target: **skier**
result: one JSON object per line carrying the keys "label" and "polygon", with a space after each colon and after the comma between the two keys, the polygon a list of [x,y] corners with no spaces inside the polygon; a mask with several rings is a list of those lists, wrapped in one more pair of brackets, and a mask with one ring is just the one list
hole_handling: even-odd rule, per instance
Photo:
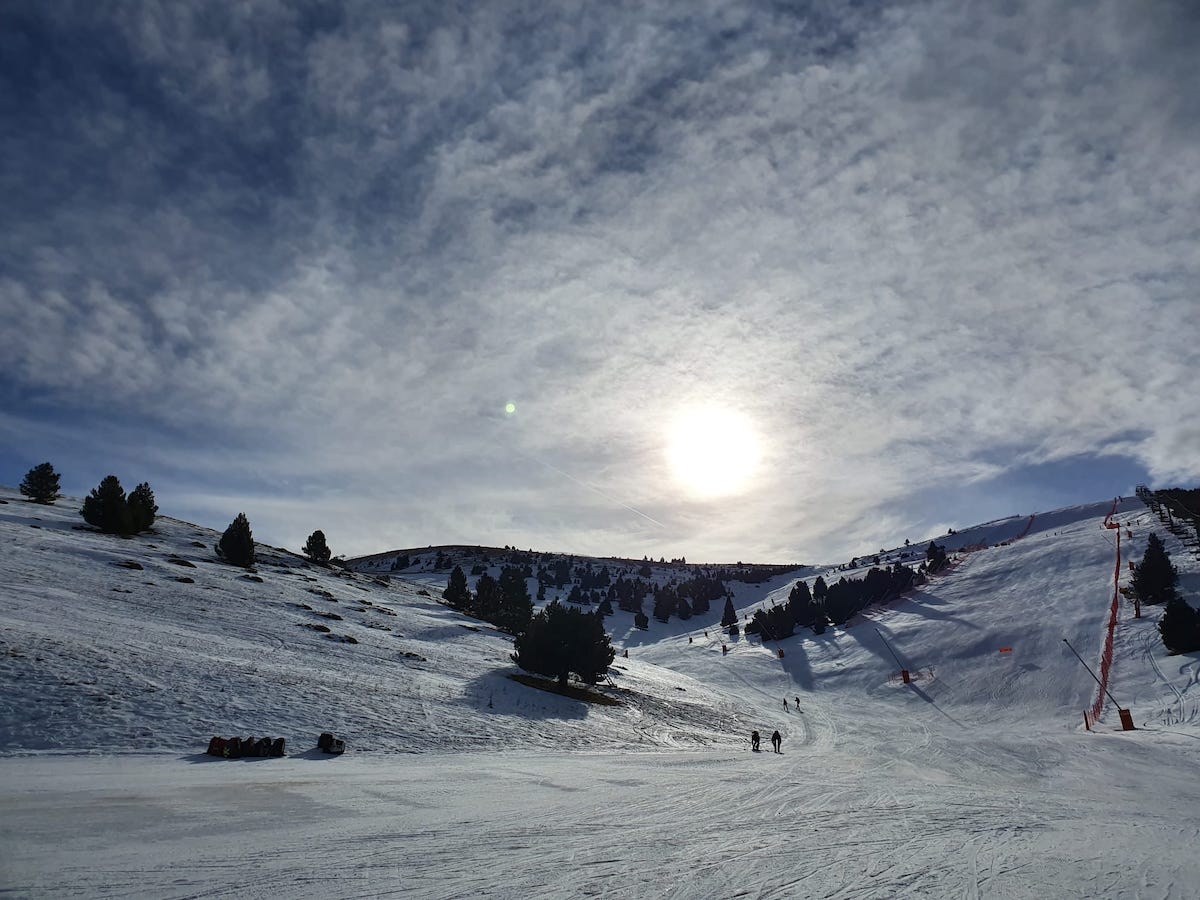
{"label": "skier", "polygon": [[778,730],[773,732],[771,739],[775,753],[781,753],[781,736]]}
{"label": "skier", "polygon": [[796,709],[799,710],[800,706],[800,698],[797,696],[795,700]]}
{"label": "skier", "polygon": [[787,699],[785,698],[783,699],[783,703],[785,710],[785,711],[789,709],[789,705]]}
{"label": "skier", "polygon": [[751,736],[752,751],[756,752],[760,752],[760,738],[758,730],[753,730]]}

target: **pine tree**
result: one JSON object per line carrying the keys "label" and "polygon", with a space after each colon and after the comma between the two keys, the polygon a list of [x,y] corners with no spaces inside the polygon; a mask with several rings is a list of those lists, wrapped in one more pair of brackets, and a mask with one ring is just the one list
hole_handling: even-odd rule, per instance
{"label": "pine tree", "polygon": [[835,625],[842,625],[849,621],[858,611],[861,607],[856,596],[858,592],[856,588],[862,584],[861,580],[849,581],[843,577],[838,582],[829,586],[822,607],[823,612],[828,621]]}
{"label": "pine tree", "polygon": [[774,605],[765,610],[761,609],[757,610],[752,621],[746,627],[747,634],[761,634],[764,640],[779,640],[794,635],[794,623],[789,605],[779,606]]}
{"label": "pine tree", "polygon": [[811,592],[813,600],[819,604],[823,604],[828,590],[827,584],[823,577],[819,575],[815,580]]}
{"label": "pine tree", "polygon": [[129,515],[125,492],[116,476],[110,475],[104,478],[98,487],[93,489],[83,503],[81,513],[85,521],[105,533],[114,534],[129,534]]}
{"label": "pine tree", "polygon": [[810,627],[816,615],[811,593],[809,587],[805,581],[801,580],[796,582],[789,594],[788,606],[795,624]]}
{"label": "pine tree", "polygon": [[731,596],[727,597],[721,621],[720,623],[722,627],[728,627],[736,625],[738,620],[736,611],[734,608]]}
{"label": "pine tree", "polygon": [[661,622],[666,623],[672,614],[676,612],[678,604],[678,597],[669,585],[659,588],[654,597],[653,615]]}
{"label": "pine tree", "polygon": [[1156,604],[1169,602],[1177,596],[1176,588],[1179,578],[1178,572],[1171,562],[1163,544],[1156,534],[1149,535],[1147,547],[1141,562],[1135,566],[1132,581],[1132,588],[1143,604]]}
{"label": "pine tree", "polygon": [[1158,629],[1164,644],[1172,654],[1191,652],[1200,649],[1200,613],[1195,610],[1182,598],[1175,596],[1167,601],[1165,611],[1158,624]]}
{"label": "pine tree", "polygon": [[85,521],[106,533],[130,536],[149,529],[153,523],[158,510],[153,493],[148,483],[140,483],[127,497],[116,475],[106,476],[97,488],[93,489],[82,505],[81,514]]}
{"label": "pine tree", "polygon": [[216,547],[217,554],[223,559],[233,565],[249,568],[255,563],[255,549],[250,525],[244,513],[239,513],[232,523],[228,526]]}
{"label": "pine tree", "polygon": [[615,650],[611,644],[610,637],[605,630],[602,616],[594,612],[581,613],[575,627],[574,644],[575,657],[571,668],[585,684],[595,685],[607,675],[608,669],[615,656]]}
{"label": "pine tree", "polygon": [[443,596],[449,605],[457,609],[464,609],[470,604],[471,596],[466,577],[460,565],[456,565],[450,575],[447,588],[443,592]]}
{"label": "pine tree", "polygon": [[33,502],[45,504],[51,504],[60,497],[60,476],[54,469],[51,463],[45,462],[34,467],[27,473],[19,488],[21,494]]}
{"label": "pine tree", "polygon": [[569,582],[571,577],[570,564],[568,560],[560,558],[554,562],[552,567],[553,579],[553,584],[557,589],[561,589]]}
{"label": "pine tree", "polygon": [[331,556],[331,551],[327,544],[325,534],[320,530],[315,530],[308,538],[303,550],[304,554],[312,561],[318,563],[327,563]]}
{"label": "pine tree", "polygon": [[474,599],[469,610],[486,621],[493,622],[498,614],[502,604],[502,594],[496,579],[485,572],[478,578]]}
{"label": "pine tree", "polygon": [[504,567],[498,581],[501,597],[501,604],[496,617],[491,621],[503,630],[516,635],[527,627],[533,614],[533,607],[523,570],[511,567]]}
{"label": "pine tree", "polygon": [[563,604],[555,599],[531,619],[524,631],[517,635],[511,657],[516,664],[527,671],[556,678],[564,688],[572,671],[587,684],[595,684],[605,675],[615,655],[601,617]]}
{"label": "pine tree", "polygon": [[130,492],[127,499],[127,504],[129,516],[129,523],[133,533],[139,533],[150,529],[154,522],[158,511],[153,492],[148,483],[143,482]]}
{"label": "pine tree", "polygon": [[931,541],[926,550],[927,568],[928,572],[932,574],[940,571],[948,565],[948,558],[944,546],[939,545]]}

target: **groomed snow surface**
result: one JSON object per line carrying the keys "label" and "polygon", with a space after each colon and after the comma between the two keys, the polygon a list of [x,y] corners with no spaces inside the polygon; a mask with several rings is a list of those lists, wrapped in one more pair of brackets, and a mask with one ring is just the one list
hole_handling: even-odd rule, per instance
{"label": "groomed snow surface", "polygon": [[[1122,600],[1110,690],[1131,711],[1139,730],[1123,733],[1111,702],[1093,733],[1082,727],[1097,686],[1063,642],[1066,637],[1094,667],[1102,648],[1116,557],[1114,533],[1100,526],[1113,501],[993,523],[948,538],[950,548],[987,544],[906,598],[815,637],[808,630],[777,644],[722,636],[720,611],[638,632],[625,612],[607,620],[620,654],[603,689],[622,705],[589,705],[515,683],[507,637],[436,602],[445,573],[390,578],[312,566],[292,554],[262,547],[254,578],[215,559],[213,531],[161,517],[150,534],[126,540],[83,530],[76,500],[42,508],[0,488],[0,846],[0,895],[23,897],[1024,897],[1200,897],[1200,697],[1198,655],[1168,656],[1156,634],[1157,608],[1138,621]],[[1139,560],[1151,530],[1163,537],[1194,604],[1200,579],[1196,560],[1136,501],[1121,501],[1116,519],[1129,528],[1124,559]],[[202,755],[211,735],[287,737],[285,759],[222,760]],[[811,580],[823,570],[807,569],[758,586],[735,585],[740,613],[785,598],[798,573]],[[310,749],[325,729],[347,739],[348,753],[334,758]],[[765,753],[750,753],[749,732],[761,731]],[[783,754],[772,754],[767,736],[782,733]],[[898,681],[901,666],[920,676],[910,685]]]}

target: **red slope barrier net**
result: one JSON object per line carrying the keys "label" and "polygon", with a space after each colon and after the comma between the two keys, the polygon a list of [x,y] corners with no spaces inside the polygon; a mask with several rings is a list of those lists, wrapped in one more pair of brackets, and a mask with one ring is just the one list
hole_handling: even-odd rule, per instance
{"label": "red slope barrier net", "polygon": [[1115,528],[1116,526],[1110,522],[1111,518],[1116,514],[1119,500],[1119,498],[1114,498],[1112,509],[1106,515],[1104,520],[1103,527],[1108,528]]}
{"label": "red slope barrier net", "polygon": [[1031,514],[1022,532],[1014,537],[1010,541],[1020,540],[1029,534],[1037,514]]}
{"label": "red slope barrier net", "polygon": [[1121,569],[1120,525],[1110,521],[1117,508],[1117,500],[1114,500],[1113,508],[1106,516],[1103,523],[1103,528],[1115,530],[1117,535],[1112,596],[1105,639],[1100,662],[1100,684],[1096,699],[1089,710],[1084,712],[1085,726],[1090,729],[1099,718],[1103,710],[1113,657],[1114,632],[1117,621],[1119,595],[1119,581]]}

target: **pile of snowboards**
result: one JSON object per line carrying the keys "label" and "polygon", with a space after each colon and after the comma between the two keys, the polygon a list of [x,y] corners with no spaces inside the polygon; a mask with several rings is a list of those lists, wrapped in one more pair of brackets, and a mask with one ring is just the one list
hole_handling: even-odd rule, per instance
{"label": "pile of snowboards", "polygon": [[285,739],[281,737],[273,739],[269,737],[257,738],[226,737],[212,736],[207,751],[208,755],[226,758],[275,757],[285,757]]}
{"label": "pile of snowboards", "polygon": [[344,741],[335,737],[332,733],[324,732],[318,737],[318,749],[326,753],[335,754],[342,754],[345,750],[345,746]]}

